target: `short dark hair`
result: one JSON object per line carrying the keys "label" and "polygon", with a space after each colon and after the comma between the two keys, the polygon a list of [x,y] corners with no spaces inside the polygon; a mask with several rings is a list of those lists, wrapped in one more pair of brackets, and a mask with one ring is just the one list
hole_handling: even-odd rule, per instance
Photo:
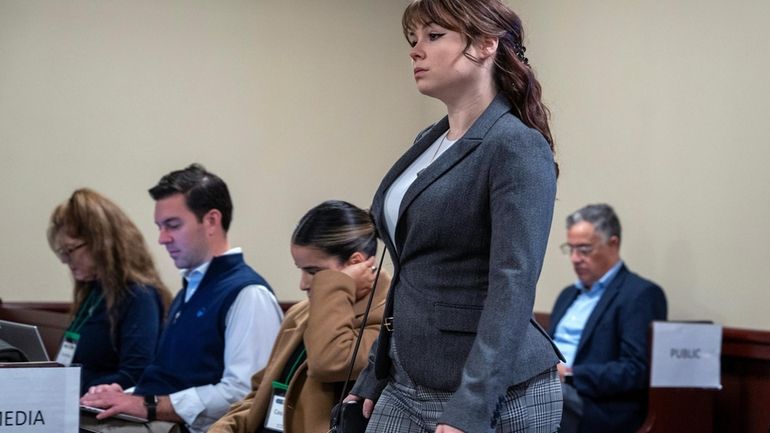
{"label": "short dark hair", "polygon": [[184,194],[187,207],[196,215],[199,222],[203,220],[204,215],[213,209],[217,209],[222,215],[221,221],[224,232],[228,231],[232,218],[233,206],[227,185],[219,176],[207,171],[201,164],[194,163],[184,169],[173,171],[161,178],[157,185],[149,189],[149,194],[156,201],[166,198],[175,194]]}
{"label": "short dark hair", "polygon": [[605,241],[609,240],[613,236],[617,236],[619,240],[621,237],[621,225],[618,217],[612,207],[607,204],[592,204],[583,207],[569,215],[566,220],[567,230],[580,221],[585,221],[591,223],[597,232],[601,233]]}
{"label": "short dark hair", "polygon": [[356,252],[362,252],[368,257],[375,256],[377,246],[376,233],[373,222],[368,212],[344,201],[330,200],[322,203],[309,210],[300,220],[292,235],[292,244],[299,246],[304,246],[318,249],[331,256],[335,257],[341,262],[345,262]]}

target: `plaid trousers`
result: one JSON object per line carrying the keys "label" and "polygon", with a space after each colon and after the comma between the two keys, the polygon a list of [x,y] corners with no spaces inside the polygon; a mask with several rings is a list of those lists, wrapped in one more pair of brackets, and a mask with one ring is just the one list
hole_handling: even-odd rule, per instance
{"label": "plaid trousers", "polygon": [[[511,386],[498,404],[494,428],[488,427],[486,431],[469,433],[553,433],[558,430],[562,413],[562,392],[557,370],[553,367],[520,384]],[[444,405],[451,397],[453,393],[434,390],[419,385],[399,383],[391,380],[382,393],[375,407],[366,430],[367,433],[434,433],[438,419],[444,411]]]}

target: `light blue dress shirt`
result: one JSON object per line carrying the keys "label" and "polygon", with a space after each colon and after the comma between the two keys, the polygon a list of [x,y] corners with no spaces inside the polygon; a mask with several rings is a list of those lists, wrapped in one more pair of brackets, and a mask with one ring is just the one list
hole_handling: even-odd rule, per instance
{"label": "light blue dress shirt", "polygon": [[580,292],[565,313],[555,330],[554,341],[565,358],[567,366],[572,367],[583,330],[589,317],[604,293],[606,288],[611,282],[624,262],[620,260],[615,264],[588,290],[579,280],[574,284]]}
{"label": "light blue dress shirt", "polygon": [[183,277],[186,281],[187,285],[185,295],[185,303],[188,302],[196,291],[211,262],[209,261],[190,271],[184,270],[181,272]]}

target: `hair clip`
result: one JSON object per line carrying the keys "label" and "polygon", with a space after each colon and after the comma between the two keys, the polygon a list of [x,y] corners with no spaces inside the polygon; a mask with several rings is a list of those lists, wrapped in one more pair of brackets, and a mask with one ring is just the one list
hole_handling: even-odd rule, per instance
{"label": "hair clip", "polygon": [[528,65],[528,59],[524,54],[526,51],[526,47],[519,43],[514,41],[513,43],[514,51],[517,57],[520,61],[526,65]]}

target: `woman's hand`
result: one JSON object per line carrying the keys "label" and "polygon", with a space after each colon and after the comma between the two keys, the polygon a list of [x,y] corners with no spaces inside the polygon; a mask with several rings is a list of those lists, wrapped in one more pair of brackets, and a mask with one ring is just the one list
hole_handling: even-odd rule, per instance
{"label": "woman's hand", "polygon": [[443,424],[439,424],[436,429],[435,433],[464,433],[463,431],[455,428],[448,425]]}
{"label": "woman's hand", "polygon": [[[369,399],[365,399],[362,407],[362,411],[363,415],[366,419],[370,418],[372,411],[374,407],[374,402]],[[360,401],[361,397],[353,394],[349,394],[342,402],[355,401]]]}
{"label": "woman's hand", "polygon": [[354,280],[356,287],[356,299],[360,299],[364,296],[369,293],[374,283],[374,279],[376,275],[375,257],[373,256],[364,261],[344,267],[341,271],[349,276]]}
{"label": "woman's hand", "polygon": [[556,364],[559,376],[561,382],[565,382],[565,377],[568,376],[572,375],[572,369],[562,362],[560,362],[557,365]]}

